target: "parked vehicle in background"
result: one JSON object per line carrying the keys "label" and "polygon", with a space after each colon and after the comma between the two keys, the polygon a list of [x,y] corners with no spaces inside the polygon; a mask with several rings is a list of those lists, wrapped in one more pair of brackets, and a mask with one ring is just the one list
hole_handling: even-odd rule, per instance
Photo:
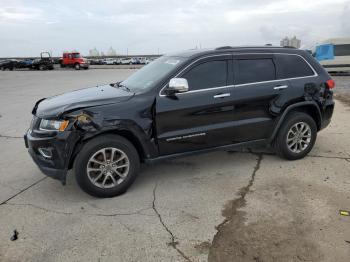
{"label": "parked vehicle in background", "polygon": [[98,87],[87,88],[40,100],[35,105],[32,111],[33,119],[24,139],[30,154],[43,173],[65,183],[68,169],[74,168],[77,182],[82,189],[93,196],[102,197],[111,197],[124,193],[131,185],[137,176],[141,162],[152,162],[169,158],[201,153],[219,149],[223,150],[255,145],[272,145],[278,155],[289,160],[303,159],[312,149],[318,133],[330,123],[334,108],[333,89],[335,85],[334,81],[319,63],[307,52],[295,48],[265,47],[224,47],[208,50],[193,50],[161,57],[137,71],[124,81]]}
{"label": "parked vehicle in background", "polygon": [[27,59],[23,60],[19,60],[16,66],[16,68],[22,69],[29,68],[27,69],[32,69],[32,67],[34,59]]}
{"label": "parked vehicle in background", "polygon": [[41,70],[52,70],[54,69],[54,65],[53,61],[49,52],[43,52],[40,54],[40,58],[38,59],[33,60],[32,65],[31,63],[31,67],[32,69]]}
{"label": "parked vehicle in background", "polygon": [[117,64],[117,60],[114,58],[107,58],[104,60],[104,64],[109,65],[116,65]]}
{"label": "parked vehicle in background", "polygon": [[139,58],[131,58],[131,63],[134,64],[140,64],[139,60],[137,59]]}
{"label": "parked vehicle in background", "polygon": [[350,72],[350,38],[335,38],[329,39],[324,41],[320,44],[317,45],[315,49],[313,54],[315,57],[328,72]]}
{"label": "parked vehicle in background", "polygon": [[92,65],[103,65],[104,64],[104,60],[102,59],[92,59],[88,60],[89,64]]}
{"label": "parked vehicle in background", "polygon": [[5,60],[0,63],[0,67],[2,71],[6,70],[10,70],[11,71],[17,67],[19,63],[19,61],[14,59],[7,59],[9,60]]}
{"label": "parked vehicle in background", "polygon": [[59,58],[55,57],[57,58],[52,58],[54,64],[60,64],[61,58]]}
{"label": "parked vehicle in background", "polygon": [[122,58],[120,62],[120,64],[124,65],[127,64],[131,65],[133,62],[131,61],[134,61],[130,58]]}
{"label": "parked vehicle in background", "polygon": [[78,52],[64,52],[60,64],[62,68],[67,67],[73,67],[77,70],[80,70],[81,68],[86,69],[90,68],[89,67],[89,63],[87,59],[82,57],[80,53]]}

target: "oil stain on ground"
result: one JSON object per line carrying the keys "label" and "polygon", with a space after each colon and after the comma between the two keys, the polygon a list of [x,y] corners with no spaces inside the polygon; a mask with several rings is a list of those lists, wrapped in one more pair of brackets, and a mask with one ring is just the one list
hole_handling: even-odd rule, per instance
{"label": "oil stain on ground", "polygon": [[322,257],[313,243],[307,239],[308,230],[302,223],[302,219],[297,217],[293,218],[293,222],[288,224],[278,225],[273,220],[263,219],[251,224],[246,224],[246,212],[241,210],[246,204],[245,198],[254,182],[255,176],[259,170],[262,159],[262,155],[258,154],[257,162],[248,185],[242,188],[237,199],[228,202],[223,209],[222,214],[226,219],[217,227],[217,233],[214,237],[211,245],[209,249],[208,262],[225,261],[252,261],[256,262],[269,261],[319,261]]}

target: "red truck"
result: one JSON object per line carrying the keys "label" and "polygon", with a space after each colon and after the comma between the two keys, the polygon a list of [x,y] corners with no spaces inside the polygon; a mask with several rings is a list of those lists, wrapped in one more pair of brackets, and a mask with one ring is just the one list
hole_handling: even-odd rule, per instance
{"label": "red truck", "polygon": [[90,68],[89,67],[89,63],[87,59],[82,57],[79,52],[65,52],[60,60],[60,65],[62,68],[65,67],[73,67],[77,70],[80,70],[81,68],[86,69]]}

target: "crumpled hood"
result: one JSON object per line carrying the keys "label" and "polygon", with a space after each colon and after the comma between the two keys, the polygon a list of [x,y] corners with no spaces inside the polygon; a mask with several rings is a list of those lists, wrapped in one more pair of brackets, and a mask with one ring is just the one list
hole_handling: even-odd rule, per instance
{"label": "crumpled hood", "polygon": [[58,117],[64,113],[68,111],[73,111],[79,109],[95,106],[117,103],[129,100],[130,98],[134,96],[134,93],[118,88],[113,87],[109,85],[104,85],[95,87],[82,89],[66,93],[48,98],[44,99],[38,101],[33,109],[33,114],[41,118],[51,118]]}

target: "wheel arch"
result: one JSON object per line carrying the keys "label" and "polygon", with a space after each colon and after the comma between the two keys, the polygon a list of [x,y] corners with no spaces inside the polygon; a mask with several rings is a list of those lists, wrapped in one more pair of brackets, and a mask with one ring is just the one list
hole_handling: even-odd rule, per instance
{"label": "wheel arch", "polygon": [[138,154],[141,161],[142,163],[147,156],[147,150],[143,144],[141,142],[140,138],[131,131],[126,129],[118,129],[116,130],[107,130],[86,138],[82,138],[75,146],[73,153],[69,161],[68,169],[72,169],[75,160],[79,152],[85,144],[91,140],[101,136],[110,135],[118,135],[126,139],[134,146],[138,153]]}
{"label": "wheel arch", "polygon": [[314,120],[317,126],[317,130],[318,132],[321,128],[322,118],[321,112],[316,102],[312,101],[304,101],[306,102],[301,102],[288,106],[284,111],[281,116],[278,120],[275,126],[271,136],[268,141],[272,142],[273,141],[287,116],[289,114],[293,112],[302,112],[307,114],[311,116]]}

